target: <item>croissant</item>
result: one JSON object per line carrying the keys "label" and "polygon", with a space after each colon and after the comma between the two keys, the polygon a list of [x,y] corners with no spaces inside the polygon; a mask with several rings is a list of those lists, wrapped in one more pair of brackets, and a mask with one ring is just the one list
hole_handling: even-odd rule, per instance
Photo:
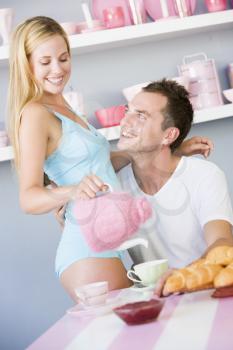
{"label": "croissant", "polygon": [[233,263],[231,263],[231,264],[221,270],[217,275],[214,280],[214,287],[216,288],[228,286],[233,285]]}
{"label": "croissant", "polygon": [[219,264],[225,266],[233,262],[233,246],[218,246],[210,250],[206,256],[206,262],[210,263],[211,264]]}
{"label": "croissant", "polygon": [[167,280],[163,289],[163,295],[166,296],[172,293],[183,292],[189,292],[213,287],[213,283],[215,276],[219,273],[222,268],[222,266],[215,264],[204,264],[202,260],[203,265],[199,266],[191,266],[175,271]]}
{"label": "croissant", "polygon": [[195,268],[200,266],[204,266],[202,265],[206,264],[206,259],[202,258],[199,259],[193,262],[189,265],[186,267],[190,269]]}

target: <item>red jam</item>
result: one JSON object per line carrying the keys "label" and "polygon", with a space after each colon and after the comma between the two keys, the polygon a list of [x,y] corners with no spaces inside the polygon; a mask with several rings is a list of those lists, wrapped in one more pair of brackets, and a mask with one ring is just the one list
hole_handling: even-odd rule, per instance
{"label": "red jam", "polygon": [[157,318],[161,311],[163,307],[164,303],[164,301],[155,299],[151,299],[150,301],[145,301],[126,304],[121,306],[114,309],[114,312],[123,320],[129,325],[135,325],[144,323],[155,320]]}

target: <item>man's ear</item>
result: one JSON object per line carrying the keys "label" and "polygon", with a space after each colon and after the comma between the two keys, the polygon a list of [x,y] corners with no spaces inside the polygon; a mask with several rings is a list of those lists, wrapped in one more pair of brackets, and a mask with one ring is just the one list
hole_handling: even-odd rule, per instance
{"label": "man's ear", "polygon": [[180,133],[179,129],[175,127],[171,127],[167,129],[166,130],[163,142],[164,145],[169,145],[171,144],[179,137]]}

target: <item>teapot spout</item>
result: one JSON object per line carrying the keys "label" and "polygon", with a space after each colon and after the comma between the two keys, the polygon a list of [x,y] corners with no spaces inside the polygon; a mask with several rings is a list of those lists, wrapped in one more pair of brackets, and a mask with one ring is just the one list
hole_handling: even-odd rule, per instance
{"label": "teapot spout", "polygon": [[148,240],[147,240],[143,238],[133,238],[135,239],[128,240],[124,242],[119,246],[115,249],[119,251],[124,250],[126,250],[135,246],[140,245],[145,246],[143,247],[148,248]]}

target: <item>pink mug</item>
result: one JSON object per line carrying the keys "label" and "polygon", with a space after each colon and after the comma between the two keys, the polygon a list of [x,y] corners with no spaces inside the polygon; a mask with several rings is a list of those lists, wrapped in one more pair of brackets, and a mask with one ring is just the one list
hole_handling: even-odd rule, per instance
{"label": "pink mug", "polygon": [[205,4],[209,12],[213,12],[226,10],[227,6],[227,0],[205,0]]}
{"label": "pink mug", "polygon": [[125,25],[125,19],[124,15],[123,8],[119,6],[116,7],[108,8],[107,8],[103,10],[103,18],[105,26],[109,29],[114,28],[121,27]]}

